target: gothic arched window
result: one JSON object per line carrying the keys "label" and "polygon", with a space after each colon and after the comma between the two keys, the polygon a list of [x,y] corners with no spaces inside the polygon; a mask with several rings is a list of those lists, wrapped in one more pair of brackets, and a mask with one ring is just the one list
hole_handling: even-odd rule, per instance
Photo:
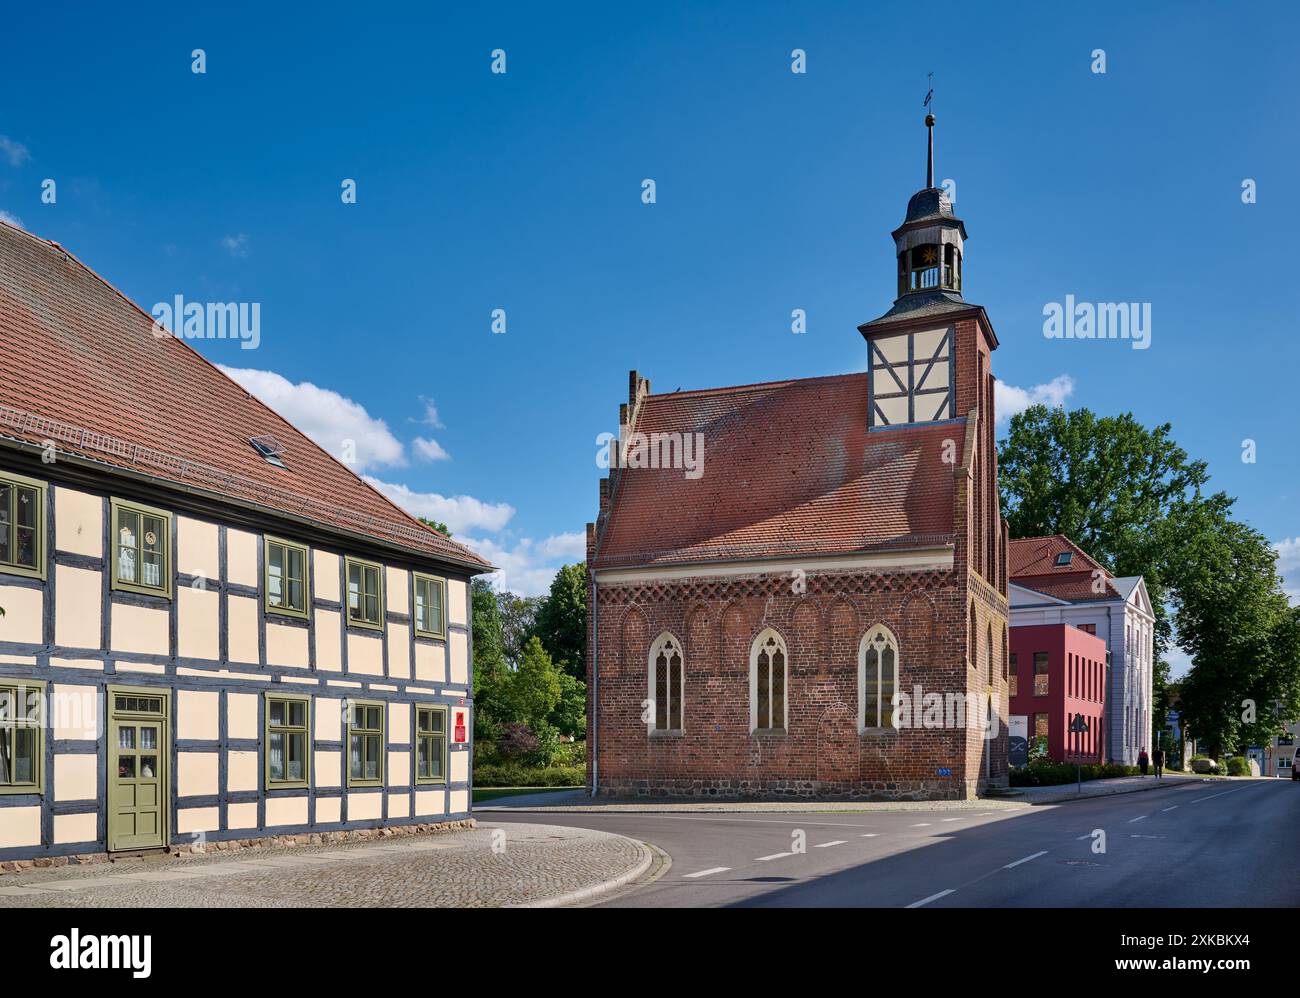
{"label": "gothic arched window", "polygon": [[899,657],[897,639],[884,625],[877,625],[865,634],[860,644],[858,659],[859,729],[864,731],[868,729],[893,727],[895,719],[895,693],[898,682]]}
{"label": "gothic arched window", "polygon": [[750,654],[751,730],[785,730],[788,713],[787,688],[787,653],[784,639],[775,631],[769,628],[758,635],[752,645]]}
{"label": "gothic arched window", "polygon": [[683,657],[679,640],[670,633],[665,632],[652,643],[649,659],[648,688],[649,698],[654,707],[653,712],[647,719],[647,728],[652,731],[683,731]]}

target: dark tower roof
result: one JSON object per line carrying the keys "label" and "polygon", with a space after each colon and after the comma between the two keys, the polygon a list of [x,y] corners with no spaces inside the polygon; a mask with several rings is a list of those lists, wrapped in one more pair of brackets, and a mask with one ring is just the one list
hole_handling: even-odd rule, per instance
{"label": "dark tower roof", "polygon": [[[935,186],[933,132],[935,119],[932,114],[926,116],[927,136],[927,168],[926,185],[909,199],[904,222],[891,233],[896,245],[896,253],[902,269],[902,255],[914,247],[929,245],[954,247],[958,256],[962,255],[967,235],[963,221],[954,214],[951,200],[943,189]],[[858,326],[865,336],[870,328],[904,320],[980,309],[963,299],[959,275],[951,284],[902,291],[890,310],[878,318]]]}

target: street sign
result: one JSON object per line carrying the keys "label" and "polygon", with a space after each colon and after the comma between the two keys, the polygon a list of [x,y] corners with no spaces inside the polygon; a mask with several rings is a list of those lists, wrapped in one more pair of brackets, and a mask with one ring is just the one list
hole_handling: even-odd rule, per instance
{"label": "street sign", "polygon": [[1089,732],[1089,727],[1086,720],[1083,715],[1078,715],[1071,723],[1069,727],[1069,731],[1076,734]]}
{"label": "street sign", "polygon": [[951,768],[947,767],[939,767],[936,774],[940,777],[952,777],[952,772]]}

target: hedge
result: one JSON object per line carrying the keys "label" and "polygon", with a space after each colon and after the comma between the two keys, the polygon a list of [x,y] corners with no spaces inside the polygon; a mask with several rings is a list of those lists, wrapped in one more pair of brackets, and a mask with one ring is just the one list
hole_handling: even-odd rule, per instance
{"label": "hedge", "polygon": [[586,770],[584,766],[556,766],[543,768],[514,763],[476,764],[473,774],[473,782],[475,787],[580,787],[585,785]]}
{"label": "hedge", "polygon": [[1076,782],[1080,775],[1083,781],[1136,775],[1140,773],[1139,767],[1111,763],[1101,764],[1085,764],[1078,768],[1072,763],[1059,763],[1044,761],[1032,763],[1026,766],[1011,768],[1009,776],[1010,786],[1052,786]]}

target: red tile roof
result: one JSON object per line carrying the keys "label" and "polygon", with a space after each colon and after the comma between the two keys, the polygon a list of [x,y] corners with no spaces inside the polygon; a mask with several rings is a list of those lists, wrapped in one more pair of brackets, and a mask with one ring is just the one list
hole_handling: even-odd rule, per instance
{"label": "red tile roof", "polygon": [[[1073,602],[1113,599],[1120,595],[1111,584],[1112,574],[1064,535],[1057,535],[1011,539],[1008,550],[1008,572],[1010,582],[1056,598]],[[1074,553],[1069,565],[1056,565],[1056,555],[1068,551]],[[1093,574],[1101,571],[1102,588],[1099,592]]]}
{"label": "red tile roof", "polygon": [[[467,548],[430,529],[382,495],[180,339],[155,335],[152,318],[59,245],[0,222],[0,436],[34,443],[54,438],[60,449],[114,468],[127,469],[287,514],[477,568],[491,566]],[[249,444],[250,437],[271,434],[284,446],[283,469],[272,466]]]}
{"label": "red tile roof", "polygon": [[702,476],[692,481],[682,469],[621,469],[595,557],[595,568],[662,565],[789,556],[846,554],[887,548],[950,544],[953,530],[954,466],[945,462],[944,441],[953,441],[951,454],[960,461],[966,433],[964,421],[867,431],[867,375],[849,374],[643,397],[634,429],[643,433],[701,433],[706,447]]}

